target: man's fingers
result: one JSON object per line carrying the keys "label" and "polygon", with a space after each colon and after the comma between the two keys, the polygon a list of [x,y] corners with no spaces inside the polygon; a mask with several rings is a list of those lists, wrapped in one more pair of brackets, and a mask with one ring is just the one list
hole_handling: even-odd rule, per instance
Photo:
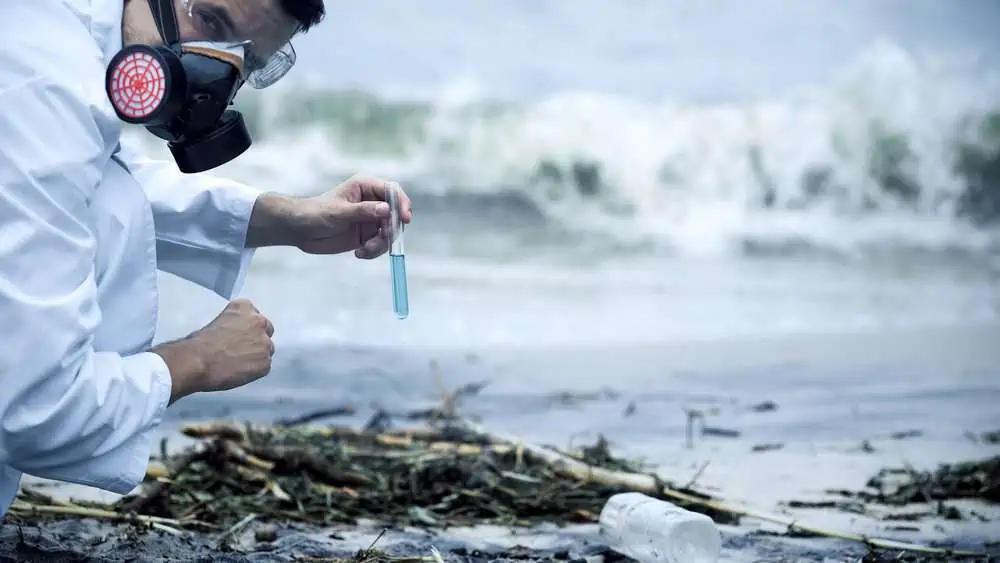
{"label": "man's fingers", "polygon": [[358,235],[357,247],[363,247],[366,242],[379,234],[379,224],[372,222],[365,221],[358,225]]}
{"label": "man's fingers", "polygon": [[[348,181],[359,188],[362,194],[362,200],[371,200],[387,202],[388,197],[387,187],[391,184],[388,181],[378,178],[363,176],[357,176],[352,178]],[[407,224],[411,222],[412,218],[412,204],[410,198],[399,184],[395,184],[397,188],[397,192],[399,199],[399,204],[400,216],[403,223]]]}
{"label": "man's fingers", "polygon": [[362,200],[370,200],[388,202],[388,197],[387,189],[388,182],[382,179],[364,176],[353,176],[347,183],[353,185],[360,191]]}
{"label": "man's fingers", "polygon": [[363,246],[355,251],[355,257],[362,259],[372,259],[382,255],[389,249],[389,240],[387,235],[384,231],[376,236],[369,239],[365,242]]}
{"label": "man's fingers", "polygon": [[368,221],[376,222],[380,222],[386,219],[390,216],[389,205],[386,201],[362,201],[358,203],[352,203],[346,212],[353,220],[365,222]]}

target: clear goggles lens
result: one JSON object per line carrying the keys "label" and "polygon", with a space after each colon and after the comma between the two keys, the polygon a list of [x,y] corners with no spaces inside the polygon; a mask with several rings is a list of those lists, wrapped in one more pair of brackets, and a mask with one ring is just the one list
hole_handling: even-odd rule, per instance
{"label": "clear goggles lens", "polygon": [[232,27],[232,22],[225,8],[211,1],[197,0],[180,0],[180,9],[177,13],[182,39],[188,31],[193,39],[214,42],[230,47],[242,46],[245,54],[244,69],[246,83],[254,89],[263,89],[276,83],[288,73],[296,62],[296,53],[289,39],[299,31],[298,27],[282,30],[265,30],[266,25],[261,25],[260,38],[241,37]]}

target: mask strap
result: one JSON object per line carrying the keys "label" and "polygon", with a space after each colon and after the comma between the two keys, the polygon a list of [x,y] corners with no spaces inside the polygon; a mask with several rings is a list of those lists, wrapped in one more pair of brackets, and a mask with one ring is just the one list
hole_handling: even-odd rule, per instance
{"label": "mask strap", "polygon": [[180,41],[178,26],[174,5],[174,0],[150,0],[153,17],[159,31],[162,39],[166,45],[174,45]]}

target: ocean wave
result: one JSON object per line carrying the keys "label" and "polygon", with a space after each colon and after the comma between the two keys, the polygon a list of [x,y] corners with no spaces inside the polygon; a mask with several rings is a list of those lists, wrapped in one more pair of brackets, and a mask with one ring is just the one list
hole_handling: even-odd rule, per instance
{"label": "ocean wave", "polygon": [[744,252],[767,248],[806,247],[849,252],[861,249],[896,247],[994,253],[1000,251],[1000,89],[995,77],[958,76],[891,44],[880,43],[828,83],[779,97],[722,104],[698,104],[669,99],[651,102],[592,92],[573,92],[529,102],[485,101],[481,99],[390,100],[368,92],[289,88],[241,94],[240,105],[257,140],[251,152],[223,168],[224,173],[243,179],[278,184],[278,189],[311,193],[358,171],[397,178],[424,195],[463,194],[462,216],[474,218],[500,205],[506,224],[546,222],[622,240],[649,241],[686,253]]}

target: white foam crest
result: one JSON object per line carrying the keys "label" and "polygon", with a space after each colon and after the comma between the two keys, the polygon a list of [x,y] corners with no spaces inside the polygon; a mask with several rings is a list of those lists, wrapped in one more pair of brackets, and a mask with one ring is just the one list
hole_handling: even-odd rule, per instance
{"label": "white foam crest", "polygon": [[[990,236],[955,220],[947,205],[965,188],[952,169],[953,132],[963,116],[983,110],[993,89],[974,90],[946,80],[891,44],[879,44],[831,87],[817,88],[782,99],[706,107],[668,101],[654,105],[585,93],[569,94],[531,106],[521,115],[506,116],[499,122],[475,124],[464,131],[462,159],[447,160],[466,164],[459,172],[466,184],[484,189],[529,176],[541,159],[567,166],[580,161],[600,162],[603,179],[615,189],[596,205],[593,198],[571,194],[554,203],[536,194],[550,212],[566,221],[609,229],[620,235],[660,238],[690,252],[718,252],[745,240],[799,240],[846,250],[859,245],[899,241],[922,247],[960,246],[978,249],[990,243]],[[914,156],[912,174],[925,189],[913,209],[901,206],[877,186],[869,171],[868,158],[874,148],[873,127],[904,138]],[[847,195],[801,209],[803,177],[821,167],[831,171],[831,183],[846,188]],[[766,197],[763,182],[772,190],[773,208],[764,210],[760,202]],[[623,217],[607,209],[629,205],[635,210]],[[863,213],[867,201],[876,203],[879,214]],[[755,150],[759,157],[757,171],[749,153]]]}

